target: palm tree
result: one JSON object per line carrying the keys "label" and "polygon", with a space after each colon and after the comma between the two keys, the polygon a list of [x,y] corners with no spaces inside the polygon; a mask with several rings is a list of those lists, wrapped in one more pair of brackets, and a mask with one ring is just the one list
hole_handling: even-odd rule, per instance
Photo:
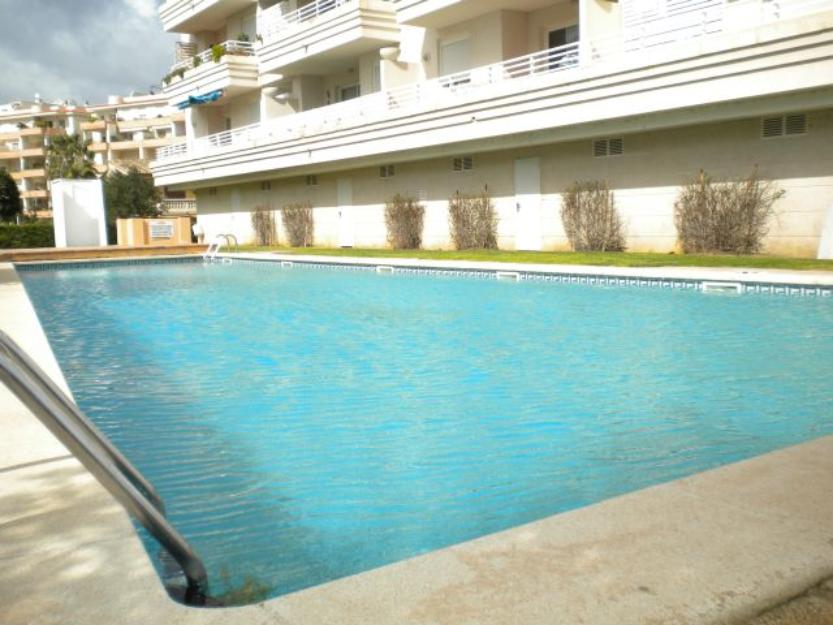
{"label": "palm tree", "polygon": [[63,179],[85,179],[97,177],[93,160],[82,138],[78,135],[60,135],[53,137],[47,153],[46,165],[48,180]]}

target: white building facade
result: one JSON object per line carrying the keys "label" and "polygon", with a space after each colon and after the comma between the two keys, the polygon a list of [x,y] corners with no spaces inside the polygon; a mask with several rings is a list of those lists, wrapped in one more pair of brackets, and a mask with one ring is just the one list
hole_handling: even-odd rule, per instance
{"label": "white building facade", "polygon": [[315,215],[315,244],[329,246],[385,247],[384,203],[396,193],[414,195],[426,205],[425,248],[450,248],[447,202],[456,191],[475,193],[487,187],[498,211],[498,246],[507,249],[551,250],[569,249],[560,218],[561,192],[576,180],[605,180],[614,190],[631,251],[668,251],[676,248],[673,205],[681,184],[704,170],[718,178],[742,178],[756,169],[785,190],[765,244],[767,252],[815,257],[833,195],[833,0],[330,0],[267,2],[252,0],[168,0],[159,10],[166,30],[183,33],[179,62],[166,79],[165,93],[171,106],[185,103],[185,142],[159,150],[152,169],[158,184],[196,193],[198,218],[208,236],[231,232],[243,241],[252,239],[251,210],[262,207],[276,211],[291,202],[311,201]]}

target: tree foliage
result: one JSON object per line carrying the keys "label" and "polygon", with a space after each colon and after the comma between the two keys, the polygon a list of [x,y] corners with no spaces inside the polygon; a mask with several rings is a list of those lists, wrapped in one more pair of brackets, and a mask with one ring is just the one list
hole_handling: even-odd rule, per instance
{"label": "tree foliage", "polygon": [[151,176],[141,173],[137,168],[131,168],[125,173],[115,171],[108,174],[104,180],[104,193],[109,219],[112,222],[119,218],[140,217],[154,217],[158,215],[159,194]]}
{"label": "tree foliage", "polygon": [[450,233],[456,249],[497,249],[497,215],[488,188],[475,195],[462,194],[458,191],[450,198],[448,206]]}
{"label": "tree foliage", "polygon": [[22,213],[23,207],[18,188],[16,183],[10,174],[4,168],[0,168],[0,222],[14,222],[18,216]]}
{"label": "tree foliage", "polygon": [[46,161],[47,176],[49,180],[62,179],[87,179],[96,177],[93,159],[82,137],[78,135],[59,135],[53,137],[48,149]]}
{"label": "tree foliage", "polygon": [[388,240],[394,249],[417,249],[421,247],[425,210],[424,206],[415,198],[398,194],[385,203],[385,220],[388,233]]}

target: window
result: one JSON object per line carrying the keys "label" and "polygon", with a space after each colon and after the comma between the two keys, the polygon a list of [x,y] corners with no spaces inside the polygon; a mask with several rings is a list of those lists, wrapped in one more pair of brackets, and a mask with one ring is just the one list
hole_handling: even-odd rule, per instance
{"label": "window", "polygon": [[261,183],[261,190],[263,191],[267,191],[271,190],[271,182],[267,181],[265,181]]}
{"label": "window", "polygon": [[579,42],[579,29],[578,25],[572,25],[567,27],[554,30],[549,32],[548,36],[549,60],[548,64],[549,70],[573,66],[577,64],[578,58],[578,51],[572,47],[564,49],[565,46]]}
{"label": "window", "polygon": [[307,175],[306,178],[306,186],[318,186],[318,179],[317,175]]}
{"label": "window", "polygon": [[339,93],[340,98],[339,101],[345,101],[353,99],[358,97],[361,95],[360,88],[360,84],[352,84],[354,85],[345,86],[340,88]]}
{"label": "window", "polygon": [[807,134],[807,120],[805,114],[787,114],[787,115],[768,117],[762,119],[761,128],[762,138],[772,138]]}
{"label": "window", "polygon": [[453,159],[453,171],[458,172],[468,171],[473,170],[473,157],[469,156],[459,157]]}
{"label": "window", "polygon": [[384,165],[380,167],[380,178],[391,178],[395,176],[395,165]]}
{"label": "window", "polygon": [[593,144],[593,156],[597,157],[618,156],[624,154],[624,143],[622,138],[611,138],[607,139],[594,140]]}

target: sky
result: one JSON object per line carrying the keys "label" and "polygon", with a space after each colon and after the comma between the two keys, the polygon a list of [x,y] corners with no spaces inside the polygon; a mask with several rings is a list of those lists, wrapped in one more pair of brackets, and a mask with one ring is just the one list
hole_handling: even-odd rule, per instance
{"label": "sky", "polygon": [[18,100],[32,100],[37,93],[46,101],[71,98],[80,104],[106,103],[108,95],[128,95],[133,91],[147,93],[152,84],[158,85],[173,63],[175,35],[165,33],[158,18],[157,6],[162,0],[0,0],[0,104]]}

